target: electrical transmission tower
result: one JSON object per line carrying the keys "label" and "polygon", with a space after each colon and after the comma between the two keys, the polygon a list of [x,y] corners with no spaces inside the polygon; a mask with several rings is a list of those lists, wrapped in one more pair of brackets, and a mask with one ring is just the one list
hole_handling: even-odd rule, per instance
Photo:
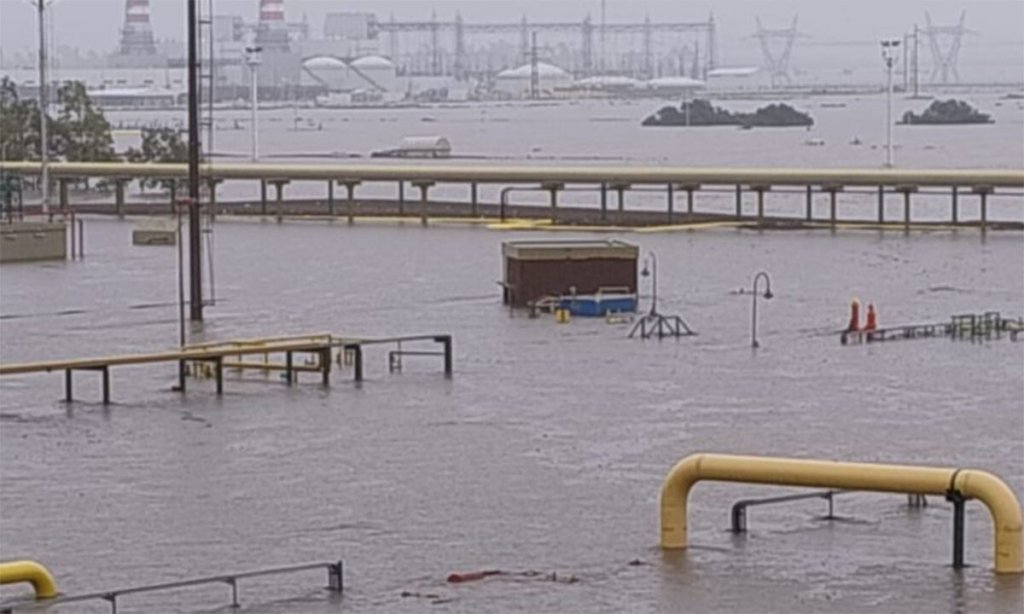
{"label": "electrical transmission tower", "polygon": [[[923,31],[928,37],[933,64],[930,81],[948,85],[950,74],[955,82],[959,82],[960,78],[957,69],[957,63],[962,41],[963,35],[972,32],[964,27],[966,11],[963,11],[956,26],[934,26],[929,13],[925,13],[927,28]],[[944,52],[941,38],[948,40],[950,44]]]}
{"label": "electrical transmission tower", "polygon": [[[789,28],[783,29],[768,29],[764,28],[759,16],[755,16],[757,31],[753,36],[759,40],[763,56],[768,69],[773,87],[783,83],[790,84],[789,63],[794,44],[796,38],[807,36],[798,32],[796,28],[798,16],[795,15]],[[775,40],[782,40],[782,49],[777,53],[773,49],[771,42]]]}

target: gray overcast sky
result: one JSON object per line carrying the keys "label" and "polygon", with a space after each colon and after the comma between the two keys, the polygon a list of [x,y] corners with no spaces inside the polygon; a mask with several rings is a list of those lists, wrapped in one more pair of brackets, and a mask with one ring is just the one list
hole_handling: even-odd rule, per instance
{"label": "gray overcast sky", "polygon": [[[642,20],[647,13],[655,21],[704,19],[711,10],[716,17],[720,42],[725,52],[740,38],[754,31],[754,15],[760,15],[768,28],[787,26],[793,14],[799,14],[799,28],[819,41],[875,39],[899,35],[917,23],[924,25],[924,12],[929,11],[937,24],[954,24],[962,10],[968,9],[967,26],[982,35],[965,41],[965,45],[1001,43],[1004,51],[1018,60],[1024,53],[1024,0],[607,0],[608,21]],[[533,20],[580,20],[588,13],[599,20],[601,0],[284,0],[288,21],[300,21],[304,14],[318,33],[325,13],[340,11],[374,11],[384,20],[392,13],[398,19],[426,19],[435,9],[440,19],[460,11],[467,21],[517,20],[525,13]],[[51,0],[57,44],[105,53],[114,50],[123,18],[124,0]],[[0,0],[0,46],[5,54],[33,49],[37,42],[33,0]],[[151,0],[154,34],[161,39],[184,39],[184,0]],[[213,0],[218,14],[238,14],[254,22],[259,0]]]}

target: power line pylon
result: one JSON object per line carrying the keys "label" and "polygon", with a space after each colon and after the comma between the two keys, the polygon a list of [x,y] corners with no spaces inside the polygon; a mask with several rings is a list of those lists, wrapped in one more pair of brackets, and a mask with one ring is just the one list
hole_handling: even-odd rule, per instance
{"label": "power line pylon", "polygon": [[[925,14],[927,27],[924,31],[928,37],[933,64],[930,81],[948,85],[951,74],[954,82],[959,82],[960,78],[957,69],[958,56],[960,51],[963,35],[976,33],[965,28],[966,9],[961,14],[958,25],[950,26],[934,26],[929,13]],[[950,40],[948,48],[944,51],[939,37]]]}
{"label": "power line pylon", "polygon": [[[794,15],[790,28],[780,29],[768,29],[764,28],[759,16],[755,16],[758,30],[753,36],[759,39],[762,53],[770,75],[773,88],[781,83],[790,84],[789,63],[796,38],[806,36],[796,30],[798,15]],[[779,39],[783,41],[781,52],[776,54],[770,42]]]}

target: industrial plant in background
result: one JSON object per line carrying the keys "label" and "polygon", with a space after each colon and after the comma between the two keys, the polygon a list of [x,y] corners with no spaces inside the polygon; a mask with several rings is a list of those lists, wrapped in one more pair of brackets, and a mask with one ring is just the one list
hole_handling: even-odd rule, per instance
{"label": "industrial plant in background", "polygon": [[[268,104],[303,102],[339,105],[478,99],[630,97],[686,98],[701,90],[714,93],[801,87],[800,72],[791,68],[803,45],[826,44],[797,31],[797,15],[786,28],[768,28],[755,16],[756,31],[749,38],[758,41],[762,57],[761,66],[722,66],[715,18],[654,22],[649,17],[627,22],[607,22],[603,6],[598,20],[586,14],[577,21],[530,21],[526,15],[514,22],[467,23],[458,12],[446,19],[433,14],[429,20],[383,20],[368,12],[328,12],[320,29],[303,21],[288,21],[288,0],[251,0],[254,20],[216,13],[217,0],[200,0],[199,31],[202,71],[202,99],[208,103],[247,105],[252,82],[258,83],[258,98]],[[118,44],[103,66],[60,66],[54,81],[84,82],[98,105],[110,107],[163,107],[180,105],[186,86],[184,44],[156,39],[151,25],[151,0],[124,0],[124,20]],[[964,12],[955,26],[937,26],[925,15],[926,26],[904,37],[903,87],[920,82],[919,41],[926,36],[931,59],[925,71],[928,84],[958,83],[957,60],[966,30]],[[28,98],[37,94],[36,67],[31,65],[0,69]],[[247,49],[260,49],[259,66],[247,62]]]}

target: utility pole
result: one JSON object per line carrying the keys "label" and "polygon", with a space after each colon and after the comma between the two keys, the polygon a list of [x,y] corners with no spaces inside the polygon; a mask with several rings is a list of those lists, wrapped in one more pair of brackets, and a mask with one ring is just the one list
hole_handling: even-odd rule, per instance
{"label": "utility pole", "polygon": [[919,29],[917,24],[915,24],[913,37],[914,43],[912,58],[913,58],[913,88],[914,92],[913,97],[916,99],[919,95]]}
{"label": "utility pole", "polygon": [[251,141],[251,162],[258,162],[258,68],[261,63],[261,52],[262,48],[258,46],[251,46],[245,48],[246,56],[246,63],[250,69]]}
{"label": "utility pole", "polygon": [[39,97],[40,131],[41,175],[41,208],[43,214],[49,214],[49,151],[48,128],[48,91],[47,60],[45,30],[45,0],[37,0],[39,36]]}
{"label": "utility pole", "polygon": [[530,81],[530,99],[536,100],[539,96],[539,71],[538,60],[537,33],[535,30],[531,35],[530,66],[531,66]]}
{"label": "utility pole", "polygon": [[892,108],[893,84],[893,66],[896,61],[897,48],[899,47],[901,41],[894,39],[881,41],[882,55],[886,67],[887,77],[886,96],[887,94],[886,121],[886,158],[885,167],[889,168],[893,167],[893,131]]}
{"label": "utility pole", "polygon": [[198,55],[197,42],[197,0],[188,0],[187,16],[188,72],[188,122],[189,144],[188,157],[189,193],[190,319],[194,321],[203,321],[201,237],[200,216],[200,178],[199,173],[200,151],[199,124]]}

